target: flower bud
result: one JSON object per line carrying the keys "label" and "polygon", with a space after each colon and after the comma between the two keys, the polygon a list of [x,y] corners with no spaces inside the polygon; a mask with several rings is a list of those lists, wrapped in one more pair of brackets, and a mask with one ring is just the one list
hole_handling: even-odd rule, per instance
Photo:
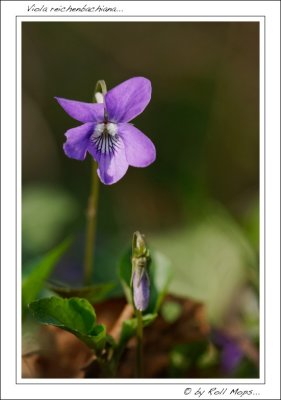
{"label": "flower bud", "polygon": [[132,276],[133,298],[136,309],[140,311],[144,311],[147,307],[149,302],[150,290],[150,284],[148,272],[148,269],[150,261],[150,257],[148,248],[147,248],[144,236],[139,232],[135,232],[133,236],[132,251]]}
{"label": "flower bud", "polygon": [[[147,307],[149,302],[150,290],[150,284],[148,274],[146,270],[141,270],[136,269],[133,273],[133,294],[134,304],[137,310],[142,311],[144,311]],[[141,268],[143,267],[138,267]]]}

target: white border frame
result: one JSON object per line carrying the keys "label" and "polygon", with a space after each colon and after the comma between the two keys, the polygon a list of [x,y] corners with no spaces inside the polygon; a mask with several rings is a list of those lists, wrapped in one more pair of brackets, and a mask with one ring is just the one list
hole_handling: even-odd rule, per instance
{"label": "white border frame", "polygon": [[[150,396],[154,398],[187,398],[183,391],[187,387],[197,388],[201,385],[205,389],[221,384],[228,388],[232,387],[237,388],[243,383],[242,390],[255,390],[248,398],[279,399],[280,367],[278,360],[280,345],[280,317],[276,303],[276,294],[280,296],[279,285],[280,279],[279,260],[280,230],[275,221],[279,221],[280,181],[279,159],[280,153],[280,93],[276,88],[280,88],[280,5],[279,1],[182,2],[161,2],[161,17],[147,17],[150,12],[157,14],[158,10],[157,2],[111,2],[120,4],[125,11],[123,17],[114,17],[114,20],[142,21],[146,18],[161,18],[161,21],[171,20],[167,15],[171,13],[181,20],[210,20],[198,15],[202,9],[220,20],[233,20],[235,15],[238,20],[255,20],[265,16],[266,24],[266,37],[261,39],[260,43],[265,39],[263,47],[260,51],[260,59],[264,55],[264,63],[259,63],[266,76],[266,86],[260,81],[260,110],[266,111],[260,113],[260,207],[261,213],[266,207],[266,221],[262,213],[260,220],[260,241],[265,241],[264,232],[267,232],[266,252],[261,245],[261,267],[265,257],[267,262],[267,275],[262,267],[260,273],[260,282],[267,286],[266,303],[264,299],[263,284],[261,286],[261,327],[265,326],[270,335],[262,337],[263,329],[260,330],[262,347],[261,354],[265,354],[264,360],[260,359],[260,368],[266,361],[266,367],[260,380],[231,380],[231,385],[227,379],[220,382],[212,380],[171,380],[167,382],[150,380],[120,380],[109,385],[112,380],[104,380],[92,390],[87,389],[92,382],[83,380],[79,386],[80,380],[54,380],[41,380],[25,380],[25,385],[13,382],[15,376],[14,372],[12,335],[5,334],[5,345],[2,344],[2,357],[10,360],[5,366],[7,379],[3,383],[6,398],[81,398],[92,398],[98,393],[100,399],[110,395],[114,398],[140,398]],[[12,265],[16,258],[13,254],[15,211],[15,189],[13,185],[13,177],[15,173],[20,176],[20,159],[16,171],[14,167],[15,158],[13,154],[16,144],[15,139],[12,134],[15,123],[13,119],[15,99],[15,63],[20,64],[14,52],[15,16],[22,15],[23,20],[27,20],[25,16],[27,2],[11,2],[3,1],[1,5],[5,20],[2,20],[2,51],[6,57],[3,63],[2,76],[2,91],[5,95],[5,101],[2,106],[3,110],[2,131],[7,130],[11,136],[3,138],[4,148],[10,150],[2,154],[2,164],[9,173],[4,175],[4,207],[7,212],[3,216],[2,227],[5,226],[5,240],[9,244],[3,249],[2,260]],[[14,272],[12,267],[5,276],[5,285],[2,289],[2,300],[10,299],[9,307],[21,310],[19,296],[15,305],[9,291],[14,285]],[[17,190],[17,220],[20,221],[21,216],[19,206],[20,190]],[[4,309],[5,322],[14,325],[11,315]],[[83,20],[101,21],[101,17],[83,17]],[[69,16],[61,17],[53,15],[52,19],[60,20],[69,19]],[[21,117],[19,100],[17,100],[17,118]],[[17,250],[20,255],[20,237],[17,236]],[[63,3],[62,2],[46,2],[47,6]],[[122,392],[118,391],[115,385],[126,384],[122,386]],[[72,2],[72,6],[82,6],[82,2]],[[113,16],[102,17],[103,21],[112,20]],[[18,138],[17,148],[19,156],[20,137]],[[81,19],[72,15],[70,21]],[[266,126],[266,142],[264,134],[263,126]],[[264,96],[268,101],[265,109]],[[190,14],[189,18],[185,19],[184,14]],[[253,383],[257,383],[259,386],[257,390]],[[200,398],[208,398],[206,393]],[[266,182],[262,170],[267,176]],[[22,325],[17,321],[18,329]],[[267,378],[263,385],[262,378]],[[231,398],[228,391],[226,398]],[[17,71],[18,83],[20,77]],[[43,393],[41,384],[45,388]],[[271,297],[275,292],[275,298]]]}

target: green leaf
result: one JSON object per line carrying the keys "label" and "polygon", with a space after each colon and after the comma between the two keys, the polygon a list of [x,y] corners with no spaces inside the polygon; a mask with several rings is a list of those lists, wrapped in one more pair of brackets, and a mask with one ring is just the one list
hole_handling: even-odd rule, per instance
{"label": "green leaf", "polygon": [[36,262],[29,268],[29,272],[23,277],[22,290],[22,303],[23,311],[25,311],[28,304],[35,300],[38,295],[43,287],[45,280],[48,278],[56,264],[68,248],[72,240],[73,239],[66,239],[65,241],[46,254],[46,255]]}
{"label": "green leaf", "polygon": [[167,235],[152,236],[151,240],[157,248],[162,249],[173,262],[173,273],[174,277],[169,291],[175,295],[193,298],[207,304],[208,316],[213,323],[219,324],[237,292],[246,282],[252,269],[257,261],[255,253],[243,232],[227,212],[220,208],[211,209],[209,214],[192,225],[188,229],[171,232]]}
{"label": "green leaf", "polygon": [[105,326],[96,324],[96,316],[95,311],[91,304],[85,299],[77,298],[63,299],[59,297],[51,297],[38,300],[29,305],[30,310],[34,318],[39,322],[43,324],[56,326],[72,333],[85,343],[89,347],[96,350],[100,350],[105,346],[106,335]]}
{"label": "green leaf", "polygon": [[64,285],[57,282],[48,282],[47,287],[54,292],[64,298],[77,297],[84,298],[88,300],[92,304],[97,303],[107,298],[109,293],[114,287],[116,283],[109,282],[111,283],[106,283],[84,287],[75,288]]}
{"label": "green leaf", "polygon": [[[162,254],[156,251],[151,251],[151,263],[148,270],[149,274],[150,282],[150,299],[148,307],[145,313],[150,313],[154,314],[158,311],[162,301],[167,291],[169,282],[170,282],[172,275],[171,270],[171,266],[169,260]],[[131,258],[131,250],[122,256],[119,266],[119,275],[128,303],[133,304],[132,299],[131,278],[132,271]]]}
{"label": "green leaf", "polygon": [[[137,324],[137,320],[136,318],[132,318],[127,320],[123,322],[122,327],[120,338],[119,345],[122,346],[126,344],[128,340],[136,334]],[[156,313],[152,314],[149,314],[143,315],[143,325],[144,327],[148,326],[156,319],[157,315]]]}

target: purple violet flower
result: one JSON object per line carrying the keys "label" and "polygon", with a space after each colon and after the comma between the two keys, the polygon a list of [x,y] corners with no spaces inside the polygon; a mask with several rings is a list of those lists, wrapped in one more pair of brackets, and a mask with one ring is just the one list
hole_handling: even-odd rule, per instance
{"label": "purple violet flower", "polygon": [[70,129],[65,134],[67,139],[63,147],[65,153],[68,157],[80,160],[84,160],[86,155],[88,151],[98,163],[98,168],[97,172],[100,179],[104,184],[109,185],[115,183],[124,176],[129,166],[140,167],[146,167],[155,161],[156,155],[155,147],[151,140],[129,122],[138,115],[145,109],[151,98],[151,83],[148,79],[141,77],[134,77],[120,84],[107,92],[104,97],[100,94],[102,103],[87,103],[55,97],[65,111],[73,118],[83,123],[83,125]]}

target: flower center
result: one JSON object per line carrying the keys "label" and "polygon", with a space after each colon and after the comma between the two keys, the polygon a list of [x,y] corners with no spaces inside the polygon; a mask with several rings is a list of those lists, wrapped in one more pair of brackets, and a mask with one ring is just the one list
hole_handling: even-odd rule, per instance
{"label": "flower center", "polygon": [[118,131],[117,126],[116,124],[108,122],[109,123],[100,123],[96,125],[94,132],[91,137],[90,139],[91,141],[95,146],[98,152],[105,154],[113,154],[115,150],[118,146],[118,142],[119,142],[117,131]]}

